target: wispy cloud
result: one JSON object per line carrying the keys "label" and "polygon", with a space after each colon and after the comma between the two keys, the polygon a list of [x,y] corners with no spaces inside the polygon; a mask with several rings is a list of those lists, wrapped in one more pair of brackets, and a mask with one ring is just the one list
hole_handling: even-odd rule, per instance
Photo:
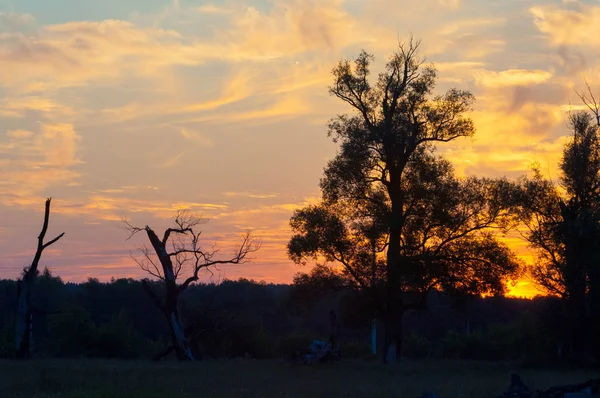
{"label": "wispy cloud", "polygon": [[278,194],[274,193],[261,193],[239,192],[225,192],[224,191],[223,196],[228,197],[242,198],[263,199],[267,199],[276,198]]}
{"label": "wispy cloud", "polygon": [[196,132],[191,132],[184,128],[180,132],[182,136],[186,139],[191,141],[197,144],[202,147],[210,147],[214,146],[214,145],[213,141],[209,138],[204,136],[200,133]]}
{"label": "wispy cloud", "polygon": [[498,72],[492,71],[484,71],[476,72],[475,79],[477,83],[487,87],[495,88],[511,86],[523,86],[539,84],[546,82],[551,79],[552,75],[550,72],[542,70],[512,69]]}
{"label": "wispy cloud", "polygon": [[172,168],[178,165],[180,162],[185,153],[183,152],[182,152],[172,157],[161,163],[159,167],[164,168]]}

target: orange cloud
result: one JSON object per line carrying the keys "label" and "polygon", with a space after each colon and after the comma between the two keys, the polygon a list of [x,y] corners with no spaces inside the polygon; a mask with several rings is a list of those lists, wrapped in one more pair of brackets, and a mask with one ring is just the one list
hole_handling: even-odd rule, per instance
{"label": "orange cloud", "polygon": [[5,166],[0,169],[0,199],[6,203],[13,201],[15,196],[26,196],[35,195],[52,187],[76,183],[79,174],[72,169],[80,162],[77,153],[80,137],[75,131],[72,124],[41,123],[39,132],[35,133],[27,130],[11,130],[5,133],[6,140],[0,142],[0,156],[5,157]]}
{"label": "orange cloud", "polygon": [[539,84],[546,82],[551,79],[552,75],[550,72],[541,70],[510,69],[508,70],[498,72],[492,71],[480,71],[475,73],[475,79],[476,83],[489,88],[498,88],[510,86],[523,86]]}
{"label": "orange cloud", "polygon": [[180,133],[184,138],[193,142],[200,146],[205,147],[212,147],[214,144],[211,139],[197,132],[191,132],[186,129],[181,129]]}
{"label": "orange cloud", "polygon": [[52,118],[60,118],[71,117],[74,115],[74,111],[70,107],[62,105],[50,99],[37,96],[25,96],[21,97],[5,98],[0,104],[0,116],[21,118],[25,116],[25,111],[39,111]]}
{"label": "orange cloud", "polygon": [[532,7],[530,11],[534,18],[534,22],[538,29],[548,37],[553,44],[558,45],[562,45],[566,44],[571,45],[596,47],[600,46],[600,26],[597,22],[600,18],[600,6],[578,2],[574,2],[575,8],[569,9],[562,9],[554,5],[538,6]]}

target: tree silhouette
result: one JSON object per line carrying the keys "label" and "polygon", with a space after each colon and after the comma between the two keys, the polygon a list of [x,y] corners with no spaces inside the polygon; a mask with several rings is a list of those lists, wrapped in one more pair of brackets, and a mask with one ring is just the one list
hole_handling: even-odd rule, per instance
{"label": "tree silhouette", "polygon": [[510,184],[504,180],[456,178],[450,163],[436,155],[434,145],[474,134],[473,122],[464,115],[470,110],[474,100],[469,92],[452,89],[443,95],[431,96],[437,76],[433,66],[424,66],[418,55],[419,42],[412,39],[407,43],[401,43],[374,84],[369,83],[370,67],[373,56],[363,51],[354,62],[342,60],[333,71],[334,81],[329,93],[349,104],[356,113],[336,117],[329,123],[329,134],[340,147],[335,158],[328,163],[321,181],[322,203],[296,212],[290,221],[294,234],[288,246],[290,257],[297,262],[321,256],[327,261],[340,263],[361,289],[379,285],[378,280],[383,280],[384,289],[376,289],[384,317],[387,360],[393,362],[401,350],[403,312],[422,306],[425,292],[434,288],[466,290],[479,293],[501,293],[504,277],[517,275],[518,264],[511,252],[487,230],[506,227],[509,220],[507,195],[511,193]]}
{"label": "tree silhouette", "polygon": [[44,219],[41,231],[38,237],[38,242],[36,252],[33,260],[30,266],[24,269],[22,278],[18,282],[18,298],[16,318],[16,354],[17,358],[24,359],[29,357],[30,353],[30,349],[32,325],[32,315],[37,309],[32,307],[32,292],[34,288],[34,284],[39,272],[38,268],[42,253],[48,247],[56,242],[65,235],[62,233],[44,244],[45,237],[49,224],[51,198],[46,198],[45,207]]}
{"label": "tree silhouette", "polygon": [[538,257],[532,272],[534,278],[548,293],[560,296],[566,301],[569,316],[571,352],[573,359],[580,360],[591,353],[590,344],[594,346],[594,355],[600,359],[600,345],[590,336],[600,331],[600,137],[600,109],[597,104],[588,103],[589,96],[580,95],[593,114],[581,111],[570,115],[571,140],[564,147],[560,168],[562,173],[559,186],[545,179],[538,169],[534,169],[533,176],[520,180],[519,187],[522,196],[519,201],[522,208],[520,217],[528,229],[524,236],[533,248],[537,249]]}
{"label": "tree silhouette", "polygon": [[[174,221],[175,226],[165,230],[162,239],[158,237],[154,230],[148,226],[142,228],[134,226],[125,220],[126,228],[130,234],[129,238],[140,232],[145,232],[153,249],[143,246],[139,250],[141,258],[134,258],[138,265],[146,272],[162,281],[164,298],[160,296],[150,285],[147,281],[143,281],[143,287],[155,304],[164,314],[168,322],[171,339],[171,345],[156,356],[158,360],[174,350],[178,360],[194,360],[194,356],[189,346],[184,330],[179,310],[179,297],[191,284],[199,279],[199,272],[221,264],[239,264],[248,260],[248,255],[260,249],[260,243],[253,239],[249,231],[242,236],[242,241],[233,255],[228,258],[217,258],[219,251],[216,247],[206,251],[200,245],[201,231],[195,231],[196,227],[206,221],[193,216],[184,210],[179,210],[176,215]],[[178,279],[182,271],[187,271],[191,274],[180,283]]]}

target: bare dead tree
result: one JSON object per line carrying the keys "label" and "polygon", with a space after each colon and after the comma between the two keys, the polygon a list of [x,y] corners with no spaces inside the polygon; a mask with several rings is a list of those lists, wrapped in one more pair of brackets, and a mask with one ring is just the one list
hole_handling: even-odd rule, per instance
{"label": "bare dead tree", "polygon": [[[145,232],[150,242],[152,249],[144,245],[138,249],[140,257],[132,256],[141,269],[161,281],[164,287],[164,297],[160,296],[145,280],[143,286],[146,292],[156,305],[164,314],[168,322],[171,338],[171,345],[157,355],[155,359],[163,358],[174,350],[178,360],[195,360],[186,338],[178,307],[180,294],[187,289],[190,285],[198,280],[200,271],[207,270],[214,266],[228,264],[239,264],[249,261],[248,255],[260,249],[260,242],[254,239],[249,231],[242,235],[242,240],[234,253],[228,257],[219,256],[219,248],[213,247],[209,250],[203,249],[200,245],[201,231],[197,231],[197,227],[208,220],[192,216],[187,210],[178,210],[174,220],[174,226],[165,230],[161,240],[150,226],[137,227],[125,220],[126,229],[129,233],[129,239],[140,232]],[[180,278],[183,272],[187,272],[191,275],[184,279]]]}
{"label": "bare dead tree", "polygon": [[33,261],[29,267],[24,268],[22,277],[18,282],[18,298],[16,320],[16,354],[17,358],[24,359],[29,358],[30,353],[32,322],[32,316],[35,311],[32,307],[31,298],[35,280],[38,274],[38,267],[41,256],[44,249],[55,243],[64,236],[64,232],[44,244],[45,236],[48,228],[51,202],[51,198],[47,198],[45,204],[44,222],[40,233],[38,239],[37,249]]}

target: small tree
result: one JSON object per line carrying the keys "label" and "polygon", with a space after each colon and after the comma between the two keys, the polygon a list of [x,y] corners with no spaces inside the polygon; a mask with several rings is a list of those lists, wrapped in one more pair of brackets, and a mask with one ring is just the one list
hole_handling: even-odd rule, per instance
{"label": "small tree", "polygon": [[55,243],[64,236],[64,232],[48,242],[44,243],[45,236],[48,228],[51,202],[51,198],[47,198],[45,205],[45,209],[43,225],[40,233],[38,237],[38,242],[36,252],[33,260],[30,266],[24,269],[22,278],[18,282],[18,299],[16,319],[16,334],[15,338],[16,346],[16,354],[17,358],[24,359],[30,356],[31,337],[33,313],[36,309],[32,307],[32,298],[35,281],[39,273],[38,268],[40,259],[44,249]]}
{"label": "small tree", "polygon": [[[162,281],[164,288],[164,298],[155,292],[147,281],[143,280],[143,286],[146,292],[165,316],[169,325],[171,344],[164,351],[157,355],[158,360],[174,350],[178,360],[195,360],[185,334],[179,311],[179,297],[191,284],[199,279],[199,272],[220,264],[239,264],[248,261],[248,255],[260,249],[260,243],[253,239],[249,231],[244,234],[241,243],[234,254],[228,258],[217,258],[220,249],[203,250],[200,245],[201,231],[196,231],[195,227],[207,221],[193,216],[184,210],[179,210],[176,215],[174,221],[175,226],[165,230],[162,239],[158,237],[154,230],[148,226],[142,228],[134,226],[125,220],[126,228],[130,234],[129,238],[140,232],[145,232],[151,244],[152,250],[144,245],[139,249],[142,258],[133,258],[143,270]],[[178,280],[182,271],[186,271],[190,274],[182,283]]]}

